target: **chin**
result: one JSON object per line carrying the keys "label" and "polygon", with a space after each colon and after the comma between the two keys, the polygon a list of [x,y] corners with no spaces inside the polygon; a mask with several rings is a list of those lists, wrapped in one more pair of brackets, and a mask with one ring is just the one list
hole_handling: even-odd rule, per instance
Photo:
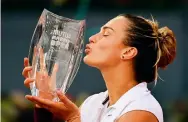
{"label": "chin", "polygon": [[98,63],[90,57],[88,56],[90,55],[86,55],[83,59],[83,62],[89,66],[93,67],[97,67],[97,65]]}

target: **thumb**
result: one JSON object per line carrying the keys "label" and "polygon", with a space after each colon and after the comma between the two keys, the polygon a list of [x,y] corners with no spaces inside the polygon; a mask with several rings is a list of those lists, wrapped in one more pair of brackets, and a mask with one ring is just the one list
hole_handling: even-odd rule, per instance
{"label": "thumb", "polygon": [[57,94],[61,102],[62,102],[66,105],[64,106],[71,107],[75,106],[73,102],[68,99],[65,95],[65,93],[64,95],[61,91],[57,91]]}

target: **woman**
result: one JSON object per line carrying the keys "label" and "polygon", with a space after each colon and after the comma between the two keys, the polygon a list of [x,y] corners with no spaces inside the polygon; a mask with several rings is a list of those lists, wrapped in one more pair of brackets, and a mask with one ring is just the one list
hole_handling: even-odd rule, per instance
{"label": "woman", "polygon": [[[86,99],[80,108],[79,108],[61,93],[57,91],[58,96],[62,102],[53,102],[49,100],[27,95],[26,98],[44,109],[38,109],[37,111],[41,110],[49,114],[50,112],[54,115],[68,122],[111,122],[115,121],[120,122],[163,122],[163,113],[160,105],[147,88],[147,83],[154,82],[157,80],[158,72],[157,72],[159,68],[164,68],[174,60],[176,53],[176,41],[173,32],[167,27],[165,27],[158,29],[158,25],[156,22],[137,16],[125,14],[116,17],[108,22],[102,27],[100,32],[88,38],[90,43],[86,45],[84,61],[87,65],[97,68],[101,71],[108,91],[93,95]],[[34,80],[28,78],[26,74],[32,69],[28,65],[28,59],[24,60],[25,67],[22,74],[27,78],[24,83],[27,85]]]}

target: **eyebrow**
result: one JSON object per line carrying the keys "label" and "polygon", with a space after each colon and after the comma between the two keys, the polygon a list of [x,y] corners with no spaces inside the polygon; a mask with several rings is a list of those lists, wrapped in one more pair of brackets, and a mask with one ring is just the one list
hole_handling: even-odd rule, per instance
{"label": "eyebrow", "polygon": [[116,31],[112,28],[107,26],[104,26],[100,28],[102,29],[100,30],[105,29],[103,30],[108,29],[109,29],[115,32]]}

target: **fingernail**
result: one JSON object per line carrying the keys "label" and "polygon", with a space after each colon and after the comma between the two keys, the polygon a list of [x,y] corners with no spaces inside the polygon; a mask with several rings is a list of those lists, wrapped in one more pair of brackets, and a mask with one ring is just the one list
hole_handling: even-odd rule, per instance
{"label": "fingernail", "polygon": [[33,97],[30,95],[26,95],[25,98],[30,99]]}
{"label": "fingernail", "polygon": [[63,93],[59,90],[57,90],[57,94],[61,94]]}

